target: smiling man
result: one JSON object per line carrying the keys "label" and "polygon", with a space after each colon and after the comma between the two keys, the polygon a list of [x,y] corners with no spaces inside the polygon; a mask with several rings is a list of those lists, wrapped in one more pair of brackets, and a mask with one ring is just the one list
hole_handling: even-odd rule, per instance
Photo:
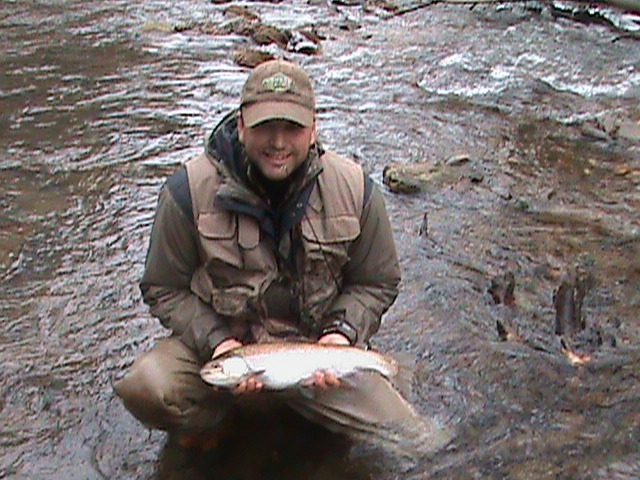
{"label": "smiling man", "polygon": [[[190,160],[168,180],[160,195],[141,287],[146,304],[172,335],[136,361],[128,374],[114,386],[128,409],[145,424],[173,433],[183,445],[207,446],[216,436],[216,429],[230,412],[264,396],[259,377],[246,379],[231,393],[214,390],[199,378],[199,368],[211,357],[248,343],[299,340],[365,347],[397,294],[400,273],[391,229],[381,193],[358,165],[323,148],[317,140],[314,93],[309,77],[299,66],[277,59],[256,67],[244,85],[239,109],[228,114],[209,136],[204,154]],[[294,411],[335,430],[350,433],[375,432],[390,422],[409,419],[413,411],[381,375],[370,375],[348,388],[330,371],[316,371],[306,394],[290,394],[285,403]]]}

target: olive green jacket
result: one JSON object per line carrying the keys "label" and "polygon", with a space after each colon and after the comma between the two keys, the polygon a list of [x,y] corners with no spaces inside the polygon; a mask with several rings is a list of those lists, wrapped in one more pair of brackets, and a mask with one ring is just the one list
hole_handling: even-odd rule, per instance
{"label": "olive green jacket", "polygon": [[381,317],[397,297],[400,272],[392,233],[381,193],[357,164],[314,145],[307,160],[293,175],[289,190],[278,208],[273,208],[258,183],[237,139],[235,116],[233,112],[222,121],[209,138],[205,154],[190,160],[168,180],[160,195],[141,287],[144,299],[154,315],[189,347],[206,360],[220,342],[231,337],[246,342],[296,335],[312,339],[329,332],[342,332],[355,344],[364,344],[378,330]]}

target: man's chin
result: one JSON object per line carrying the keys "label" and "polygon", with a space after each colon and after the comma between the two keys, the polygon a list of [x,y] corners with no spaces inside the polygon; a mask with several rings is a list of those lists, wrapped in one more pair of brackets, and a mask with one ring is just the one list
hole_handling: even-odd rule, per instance
{"label": "man's chin", "polygon": [[285,165],[279,167],[272,167],[266,168],[262,170],[263,175],[268,179],[272,181],[280,181],[284,180],[288,178],[290,174],[289,168]]}

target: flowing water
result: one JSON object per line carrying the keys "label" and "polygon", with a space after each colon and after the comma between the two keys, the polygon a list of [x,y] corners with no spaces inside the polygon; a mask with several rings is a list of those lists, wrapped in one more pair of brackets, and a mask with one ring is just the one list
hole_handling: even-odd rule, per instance
{"label": "flowing water", "polygon": [[[402,292],[375,340],[382,350],[404,351],[417,359],[413,400],[422,415],[448,426],[454,437],[445,449],[408,468],[363,445],[313,461],[276,477],[339,478],[505,478],[640,479],[640,129],[640,52],[636,16],[616,16],[627,28],[562,16],[547,4],[431,5],[396,14],[370,5],[287,1],[280,3],[243,2],[267,23],[289,29],[312,26],[323,36],[320,52],[312,57],[268,46],[270,52],[301,62],[315,81],[319,106],[319,127],[324,144],[362,163],[384,190],[403,266]],[[233,53],[252,42],[239,34],[213,35],[203,27],[228,23],[227,5],[198,0],[175,2],[41,0],[28,2],[4,1],[0,10],[0,129],[3,141],[0,147],[0,362],[0,479],[197,478],[179,462],[167,467],[163,433],[146,431],[127,413],[112,393],[112,382],[164,333],[142,304],[138,288],[158,191],[169,173],[202,149],[205,135],[237,100],[248,70],[233,63]],[[564,275],[575,265],[588,272],[592,281],[581,308],[587,328],[561,341],[555,330],[554,294]],[[383,167],[391,164],[447,166],[454,171],[440,182],[411,195],[393,194],[382,183]],[[507,273],[516,281],[512,298],[502,301],[489,294],[491,282]],[[260,438],[244,438],[246,451],[260,450]],[[586,363],[571,362],[566,351],[591,357]]]}

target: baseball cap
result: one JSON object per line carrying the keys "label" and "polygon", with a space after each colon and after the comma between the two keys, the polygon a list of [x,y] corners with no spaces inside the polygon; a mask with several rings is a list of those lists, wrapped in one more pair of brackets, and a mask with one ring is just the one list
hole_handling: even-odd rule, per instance
{"label": "baseball cap", "polygon": [[241,98],[241,105],[243,120],[246,126],[250,128],[268,120],[281,119],[288,120],[307,127],[311,126],[314,120],[315,104],[314,94],[310,79],[304,70],[298,66],[290,62],[282,60],[273,60],[262,63],[251,72],[243,88]]}

